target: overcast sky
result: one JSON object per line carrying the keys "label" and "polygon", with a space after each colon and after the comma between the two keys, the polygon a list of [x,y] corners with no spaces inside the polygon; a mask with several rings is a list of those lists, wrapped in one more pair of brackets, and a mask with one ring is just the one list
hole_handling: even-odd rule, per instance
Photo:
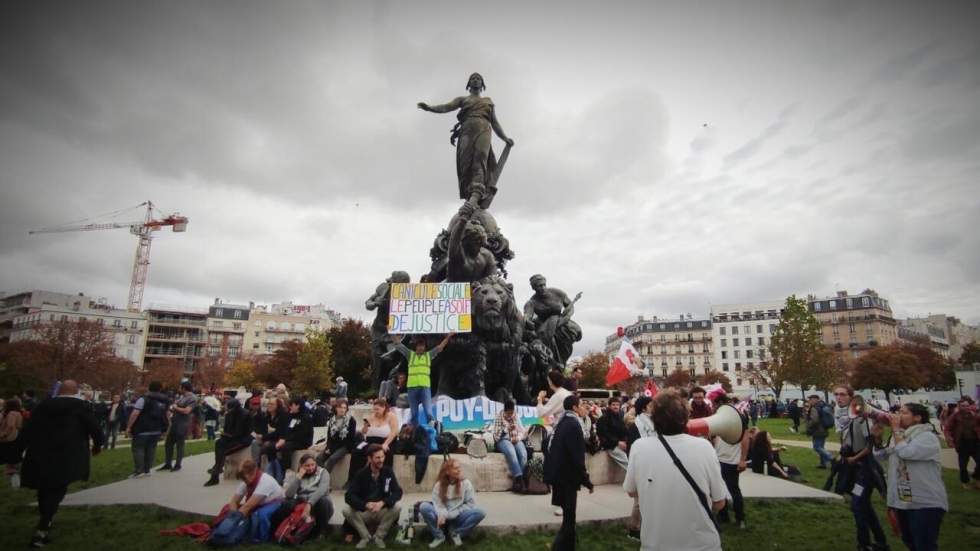
{"label": "overcast sky", "polygon": [[[508,266],[521,305],[531,295],[527,277],[539,271],[570,294],[584,292],[575,313],[586,334],[575,353],[601,347],[605,336],[642,315],[707,314],[711,304],[781,299],[788,295],[873,288],[890,300],[897,316],[945,313],[980,322],[980,6],[975,2],[591,2],[578,7],[573,2],[126,2],[22,2],[4,7],[0,32],[0,292],[34,288],[88,293],[125,306],[136,240],[124,230],[27,236],[28,230],[83,219],[152,199],[166,213],[177,211],[191,218],[187,234],[157,233],[144,302],[205,306],[216,297],[235,303],[322,302],[350,316],[371,319],[362,303],[393,269],[407,270],[415,280],[428,269],[431,242],[458,207],[454,149],[447,142],[455,117],[418,111],[416,102],[442,103],[462,94],[469,73],[482,72],[503,128],[516,141],[491,209],[517,256]],[[140,219],[136,211],[118,221]]]}

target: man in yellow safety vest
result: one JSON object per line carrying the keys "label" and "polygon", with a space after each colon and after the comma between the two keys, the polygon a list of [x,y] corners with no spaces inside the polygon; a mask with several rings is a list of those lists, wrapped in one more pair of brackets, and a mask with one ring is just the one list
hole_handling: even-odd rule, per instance
{"label": "man in yellow safety vest", "polygon": [[426,340],[424,335],[417,335],[414,339],[414,351],[405,346],[399,341],[394,343],[396,350],[408,359],[407,394],[410,410],[410,423],[418,426],[418,408],[421,403],[429,420],[435,419],[431,398],[431,362],[444,348],[454,333],[448,333],[440,343],[430,350],[426,350]]}

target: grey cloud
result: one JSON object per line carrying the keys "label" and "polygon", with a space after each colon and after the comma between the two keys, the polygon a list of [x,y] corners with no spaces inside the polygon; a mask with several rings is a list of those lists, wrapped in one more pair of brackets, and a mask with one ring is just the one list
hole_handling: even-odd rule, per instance
{"label": "grey cloud", "polygon": [[796,109],[796,105],[791,105],[784,108],[772,123],[771,123],[758,135],[738,148],[726,155],[723,160],[726,167],[731,168],[738,164],[755,156],[764,146],[768,142],[776,137],[785,129],[789,122],[793,113]]}
{"label": "grey cloud", "polygon": [[881,64],[873,74],[873,78],[878,81],[889,83],[901,79],[918,67],[930,57],[940,46],[940,42],[932,40],[915,48],[889,58],[885,63]]}

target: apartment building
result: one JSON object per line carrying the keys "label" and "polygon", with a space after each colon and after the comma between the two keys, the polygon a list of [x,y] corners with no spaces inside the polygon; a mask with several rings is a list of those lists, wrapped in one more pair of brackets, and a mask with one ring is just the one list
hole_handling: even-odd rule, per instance
{"label": "apartment building", "polygon": [[223,365],[232,363],[244,353],[244,342],[253,303],[247,306],[223,303],[220,299],[215,299],[214,304],[209,307],[207,321],[207,356]]}
{"label": "apartment building", "polygon": [[944,358],[949,358],[950,354],[949,350],[950,346],[946,336],[945,328],[941,326],[934,324],[927,318],[910,318],[901,322],[897,327],[897,332],[898,340],[928,346],[935,352]]}
{"label": "apartment building", "polygon": [[898,339],[897,323],[892,314],[889,302],[869,288],[856,295],[849,295],[847,291],[838,291],[834,297],[818,298],[812,295],[808,296],[809,309],[822,324],[822,343],[833,350],[848,354],[854,359],[876,347],[891,344]]}
{"label": "apartment building", "polygon": [[144,364],[148,369],[152,360],[175,359],[183,365],[185,373],[191,374],[206,356],[208,310],[173,306],[153,305],[146,312],[148,328],[144,356]]}
{"label": "apartment building", "polygon": [[105,298],[92,298],[81,293],[69,294],[38,290],[34,290],[8,296],[2,299],[3,308],[0,312],[0,318],[4,323],[4,340],[14,342],[36,338],[40,325],[58,321],[93,321],[104,326],[111,337],[113,353],[117,356],[131,361],[140,369],[143,365],[143,351],[147,329],[147,322],[144,314],[116,308],[109,304]]}
{"label": "apartment building", "polygon": [[296,305],[290,302],[280,304],[252,306],[248,327],[244,337],[244,353],[261,354],[273,354],[282,347],[283,343],[289,341],[304,341],[308,329],[326,331],[341,323],[341,317],[334,311],[326,308],[323,304],[311,305]]}
{"label": "apartment building", "polygon": [[762,384],[751,375],[751,371],[764,362],[768,361],[771,338],[778,326],[784,303],[781,299],[763,302],[711,305],[712,338],[714,342],[714,361],[719,370],[728,376],[736,394],[745,394],[759,391]]}

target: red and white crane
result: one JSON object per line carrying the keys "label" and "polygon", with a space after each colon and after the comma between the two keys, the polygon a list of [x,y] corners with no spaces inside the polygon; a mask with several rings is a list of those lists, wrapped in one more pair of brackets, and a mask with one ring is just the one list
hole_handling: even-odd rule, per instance
{"label": "red and white crane", "polygon": [[133,207],[100,215],[100,217],[118,216],[123,213],[146,206],[146,212],[143,220],[132,222],[95,222],[84,224],[76,223],[30,231],[31,234],[69,232],[78,231],[89,231],[124,228],[129,228],[130,233],[137,236],[139,240],[134,261],[131,284],[127,306],[128,310],[134,312],[140,312],[148,272],[150,248],[152,240],[152,232],[159,231],[162,227],[171,226],[173,232],[185,232],[189,219],[176,212],[167,216],[154,217],[154,205],[150,200]]}

